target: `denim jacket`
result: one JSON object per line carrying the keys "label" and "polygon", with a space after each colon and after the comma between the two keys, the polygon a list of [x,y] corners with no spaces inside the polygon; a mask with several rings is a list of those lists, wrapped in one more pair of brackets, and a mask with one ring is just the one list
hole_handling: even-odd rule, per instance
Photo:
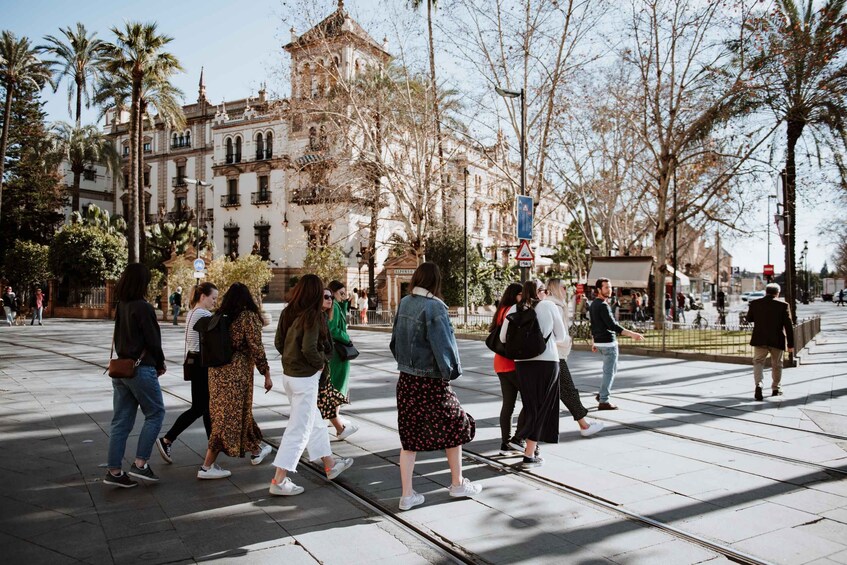
{"label": "denim jacket", "polygon": [[401,301],[395,318],[390,345],[390,349],[398,365],[398,370],[411,375],[452,380],[461,376],[461,368],[456,341],[445,304],[424,289],[415,288],[410,295],[405,296]]}

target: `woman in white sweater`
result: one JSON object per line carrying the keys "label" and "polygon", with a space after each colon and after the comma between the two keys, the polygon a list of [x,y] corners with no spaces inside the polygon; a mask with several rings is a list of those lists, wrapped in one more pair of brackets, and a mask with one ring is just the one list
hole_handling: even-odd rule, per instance
{"label": "woman in white sweater", "polygon": [[589,422],[584,417],[589,413],[582,403],[578,391],[575,386],[567,364],[567,358],[571,350],[572,341],[566,330],[570,326],[566,292],[562,278],[552,278],[547,281],[545,300],[555,304],[559,311],[566,331],[565,339],[556,343],[559,360],[559,368],[558,375],[560,400],[564,403],[573,418],[578,423],[582,437],[589,437],[602,430],[604,426],[602,422],[595,421]]}
{"label": "woman in white sweater", "polygon": [[505,343],[509,325],[509,315],[519,310],[534,309],[541,332],[546,340],[546,348],[540,355],[529,359],[515,361],[519,385],[525,416],[524,425],[516,431],[516,436],[525,439],[526,443],[522,465],[525,469],[543,465],[543,459],[534,453],[538,442],[558,443],[559,427],[559,399],[558,386],[559,356],[556,343],[564,340],[567,334],[558,308],[551,302],[542,300],[547,290],[540,281],[527,281],[524,285],[521,300],[509,310],[503,323],[499,339]]}

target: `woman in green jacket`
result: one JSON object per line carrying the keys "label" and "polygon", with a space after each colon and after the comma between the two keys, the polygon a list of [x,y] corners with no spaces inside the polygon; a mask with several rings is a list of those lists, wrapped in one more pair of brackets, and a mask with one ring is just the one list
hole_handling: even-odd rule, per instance
{"label": "woman in green jacket", "polygon": [[[328,286],[333,295],[332,313],[328,322],[330,335],[334,342],[340,342],[346,344],[352,343],[347,332],[347,293],[345,285],[339,281],[333,279]],[[342,360],[337,351],[333,351],[329,364],[330,378],[332,385],[345,399],[345,403],[349,403],[348,397],[350,364],[349,360]],[[344,440],[357,431],[358,427],[351,422],[346,422],[340,418],[338,408],[336,408],[335,417],[330,418],[330,422],[335,427],[337,440]]]}

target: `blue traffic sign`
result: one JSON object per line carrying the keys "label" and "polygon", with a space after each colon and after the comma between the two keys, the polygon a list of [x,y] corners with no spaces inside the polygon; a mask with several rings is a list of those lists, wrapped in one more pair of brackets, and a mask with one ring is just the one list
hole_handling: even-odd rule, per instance
{"label": "blue traffic sign", "polygon": [[195,271],[201,271],[205,269],[205,263],[203,259],[199,258],[198,258],[194,260],[193,264]]}
{"label": "blue traffic sign", "polygon": [[517,197],[517,240],[532,240],[533,214],[533,200],[531,196],[518,196]]}

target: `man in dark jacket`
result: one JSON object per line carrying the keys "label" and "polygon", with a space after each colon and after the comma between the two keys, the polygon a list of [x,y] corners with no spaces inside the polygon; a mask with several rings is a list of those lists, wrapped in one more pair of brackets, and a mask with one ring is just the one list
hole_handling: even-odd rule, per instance
{"label": "man in dark jacket", "polygon": [[791,317],[788,303],[778,299],[780,291],[780,286],[774,282],[765,286],[766,297],[750,302],[746,321],[754,325],[750,343],[753,347],[754,376],[755,386],[754,399],[763,401],[762,386],[764,364],[766,359],[770,354],[772,371],[772,396],[783,395],[780,387],[784,352],[786,348],[790,352],[794,351],[793,323]]}

